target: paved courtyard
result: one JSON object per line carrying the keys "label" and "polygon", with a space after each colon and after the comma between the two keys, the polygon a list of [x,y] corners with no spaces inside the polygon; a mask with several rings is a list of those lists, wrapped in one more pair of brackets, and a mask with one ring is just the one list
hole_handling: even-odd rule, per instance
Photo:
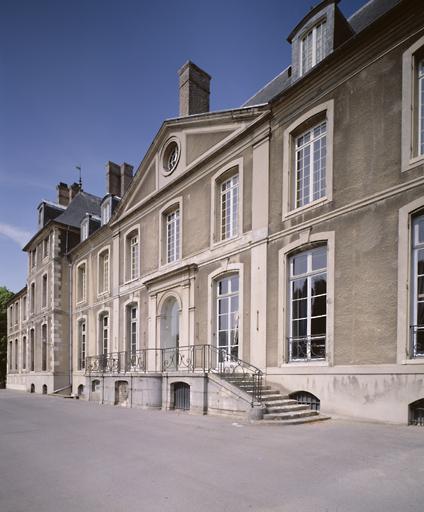
{"label": "paved courtyard", "polygon": [[180,413],[126,409],[73,400],[1,390],[0,395],[0,512],[49,512],[144,511],[148,512],[217,511],[361,512],[423,512],[424,505],[424,428],[380,425],[332,420],[315,424],[283,427],[250,425],[230,418],[196,416]]}

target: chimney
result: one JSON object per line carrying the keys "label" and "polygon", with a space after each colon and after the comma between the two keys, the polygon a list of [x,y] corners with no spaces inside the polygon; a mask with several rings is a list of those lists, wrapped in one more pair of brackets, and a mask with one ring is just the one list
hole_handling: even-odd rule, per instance
{"label": "chimney", "polygon": [[69,203],[69,198],[70,194],[69,193],[68,186],[66,183],[60,182],[57,186],[58,197],[57,202],[61,205],[67,207]]}
{"label": "chimney", "polygon": [[77,195],[80,190],[80,186],[79,184],[74,182],[73,184],[68,187],[69,200],[69,204],[73,199],[76,195]]}
{"label": "chimney", "polygon": [[180,117],[209,112],[210,80],[211,76],[190,61],[188,61],[178,70],[179,78],[179,97]]}
{"label": "chimney", "polygon": [[109,161],[106,165],[106,193],[118,196],[120,196],[121,190],[121,169],[119,165]]}
{"label": "chimney", "polygon": [[121,176],[121,190],[120,197],[123,197],[129,186],[132,180],[133,176],[133,166],[124,162],[121,166],[121,173],[120,178]]}

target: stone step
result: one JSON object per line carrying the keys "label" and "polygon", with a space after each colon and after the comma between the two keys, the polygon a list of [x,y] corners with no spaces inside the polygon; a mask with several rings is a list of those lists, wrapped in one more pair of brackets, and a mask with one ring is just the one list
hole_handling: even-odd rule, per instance
{"label": "stone step", "polygon": [[293,412],[270,413],[265,413],[262,417],[266,420],[286,420],[295,419],[313,416],[317,416],[319,413],[316,411],[308,409],[310,410],[292,411]]}
{"label": "stone step", "polygon": [[261,401],[268,407],[274,407],[290,405],[300,405],[296,400],[288,398],[284,398],[280,397],[280,399],[272,400],[268,401],[267,399]]}
{"label": "stone step", "polygon": [[309,406],[308,405],[296,404],[287,404],[289,405],[267,406],[267,413],[273,414],[278,413],[288,412],[295,411],[309,411],[311,410]]}
{"label": "stone step", "polygon": [[266,393],[262,395],[261,400],[265,404],[269,402],[283,399],[282,395],[278,392],[273,391],[268,394],[266,394]]}
{"label": "stone step", "polygon": [[[269,389],[265,389],[261,388],[261,394],[265,397],[271,395],[277,395],[281,397],[281,393],[278,391],[274,389],[274,390],[270,388]],[[249,390],[248,392],[250,392]]]}
{"label": "stone step", "polygon": [[[240,384],[242,385],[237,385],[238,388],[247,391],[252,391],[257,389],[256,386],[251,385],[253,384]],[[261,392],[271,390],[271,387],[269,386],[262,386],[261,388]]]}
{"label": "stone step", "polygon": [[319,415],[293,419],[290,419],[281,421],[273,419],[273,420],[266,419],[260,420],[254,423],[263,425],[267,425],[284,426],[304,424],[323,421],[331,419],[329,416],[319,414]]}

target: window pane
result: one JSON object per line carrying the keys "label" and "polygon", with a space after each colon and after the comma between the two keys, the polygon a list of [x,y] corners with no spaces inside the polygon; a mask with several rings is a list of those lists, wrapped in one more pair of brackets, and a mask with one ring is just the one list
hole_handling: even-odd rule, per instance
{"label": "window pane", "polygon": [[228,315],[226,314],[222,315],[219,315],[218,318],[218,329],[221,330],[219,331],[228,329]]}
{"label": "window pane", "polygon": [[324,359],[326,355],[325,352],[325,338],[320,338],[318,339],[312,339],[310,345],[311,355],[311,359]]}
{"label": "window pane", "polygon": [[296,275],[305,274],[307,271],[307,254],[303,253],[293,256],[292,261],[292,275]]}
{"label": "window pane", "polygon": [[294,300],[302,298],[305,298],[307,295],[307,280],[308,279],[304,278],[303,279],[299,279],[292,282],[292,299]]}
{"label": "window pane", "polygon": [[321,295],[323,296],[316,297],[312,299],[311,310],[311,315],[313,316],[326,315],[326,295]]}
{"label": "window pane", "polygon": [[306,319],[304,320],[293,320],[292,323],[292,337],[303,337],[307,335],[307,321]]}
{"label": "window pane", "polygon": [[319,274],[319,275],[311,277],[311,294],[312,296],[317,295],[326,294],[326,274]]}
{"label": "window pane", "polygon": [[228,309],[229,304],[227,299],[220,299],[218,302],[218,312],[219,314],[228,313],[229,307]]}
{"label": "window pane", "polygon": [[417,263],[418,267],[417,272],[418,275],[424,275],[424,251],[423,249],[419,249],[417,253]]}
{"label": "window pane", "polygon": [[226,348],[228,345],[228,332],[226,331],[219,333],[219,340],[218,338],[220,348]]}
{"label": "window pane", "polygon": [[327,254],[326,247],[323,247],[319,249],[312,252],[312,271],[326,268],[327,264]]}
{"label": "window pane", "polygon": [[326,331],[326,318],[324,315],[323,317],[313,318],[311,320],[311,336],[320,335],[324,335],[325,337]]}
{"label": "window pane", "polygon": [[228,293],[228,279],[226,278],[221,280],[220,280],[218,284],[218,291],[219,295],[223,295]]}
{"label": "window pane", "polygon": [[306,318],[307,316],[307,299],[303,299],[301,300],[294,300],[292,303],[292,317],[293,319],[297,319]]}

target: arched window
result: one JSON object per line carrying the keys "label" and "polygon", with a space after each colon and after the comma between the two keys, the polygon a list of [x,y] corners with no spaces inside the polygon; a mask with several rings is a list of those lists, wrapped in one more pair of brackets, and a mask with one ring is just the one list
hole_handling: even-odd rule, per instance
{"label": "arched window", "polygon": [[127,350],[131,357],[135,357],[138,346],[138,309],[137,304],[131,304],[126,307],[127,327]]}
{"label": "arched window", "polygon": [[99,293],[101,294],[109,291],[109,278],[110,274],[109,255],[109,250],[107,249],[102,251],[99,255],[98,262],[98,271]]}
{"label": "arched window", "polygon": [[101,314],[99,318],[99,336],[100,354],[106,356],[109,351],[109,315],[106,311],[105,313]]}
{"label": "arched window", "polygon": [[81,370],[85,369],[86,351],[86,322],[87,321],[83,320],[79,322],[78,329],[78,344],[79,342],[78,351],[79,352],[78,359],[78,369]]}
{"label": "arched window", "polygon": [[135,229],[126,236],[126,278],[128,281],[133,280],[139,277],[139,234],[138,229]]}
{"label": "arched window", "polygon": [[35,330],[31,328],[30,333],[30,371],[34,371],[35,369]]}
{"label": "arched window", "polygon": [[411,306],[411,357],[424,357],[424,214],[414,218],[412,224],[412,274],[411,278],[412,284],[412,292],[413,296]]}

